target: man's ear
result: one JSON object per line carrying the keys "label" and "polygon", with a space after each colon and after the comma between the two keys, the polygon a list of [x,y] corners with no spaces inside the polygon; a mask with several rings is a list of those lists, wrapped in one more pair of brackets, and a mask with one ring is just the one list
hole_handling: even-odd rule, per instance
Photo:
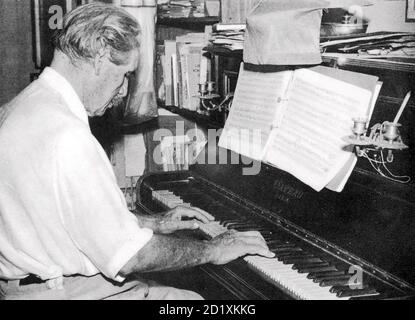
{"label": "man's ear", "polygon": [[93,60],[94,73],[97,77],[98,76],[101,74],[104,63],[105,63],[107,51],[105,49],[101,49],[96,55]]}

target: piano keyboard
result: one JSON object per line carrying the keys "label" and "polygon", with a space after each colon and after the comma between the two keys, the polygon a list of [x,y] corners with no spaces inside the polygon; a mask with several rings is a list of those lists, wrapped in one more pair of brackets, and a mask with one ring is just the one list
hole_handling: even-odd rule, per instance
{"label": "piano keyboard", "polygon": [[[336,258],[323,253],[315,253],[298,245],[267,228],[259,225],[255,222],[238,217],[229,218],[225,217],[220,221],[216,221],[206,224],[201,224],[200,229],[207,236],[213,238],[230,229],[241,231],[256,230],[262,234],[272,252],[276,254],[275,258],[267,258],[259,256],[247,256],[243,258],[249,267],[268,281],[280,288],[296,299],[309,300],[346,300],[352,298],[365,298],[379,295],[376,289],[366,284],[361,286],[353,282],[353,288],[349,285],[352,275],[348,273],[348,265],[339,263]],[[185,202],[181,197],[168,190],[157,190],[152,192],[153,199],[171,209],[179,205],[191,206],[190,202]],[[213,209],[209,214],[216,215]]]}

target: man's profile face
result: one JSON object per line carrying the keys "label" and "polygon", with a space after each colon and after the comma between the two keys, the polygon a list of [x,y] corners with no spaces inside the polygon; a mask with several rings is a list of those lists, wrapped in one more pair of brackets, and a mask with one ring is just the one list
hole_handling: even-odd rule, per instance
{"label": "man's profile face", "polygon": [[121,65],[117,65],[110,61],[108,56],[104,57],[98,73],[94,78],[95,84],[91,87],[91,91],[85,104],[86,111],[90,117],[101,116],[104,114],[107,109],[113,106],[114,99],[126,97],[128,90],[128,76],[137,69],[138,63],[138,50],[132,50],[128,56],[126,64]]}

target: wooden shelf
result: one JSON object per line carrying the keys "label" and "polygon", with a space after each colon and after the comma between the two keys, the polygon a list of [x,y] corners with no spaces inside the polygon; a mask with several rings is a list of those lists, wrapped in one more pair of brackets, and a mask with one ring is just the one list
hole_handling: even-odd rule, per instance
{"label": "wooden shelf", "polygon": [[166,17],[161,16],[163,17],[158,17],[157,22],[158,25],[162,25],[175,27],[186,28],[193,28],[195,25],[202,26],[208,25],[212,25],[219,22],[219,17],[182,17],[178,18]]}
{"label": "wooden shelf", "polygon": [[181,116],[186,119],[189,120],[193,121],[198,124],[205,128],[209,128],[218,129],[223,127],[222,123],[213,119],[212,120],[212,115],[210,116],[206,115],[193,111],[192,111],[174,106],[165,106],[163,105],[159,107],[161,107],[171,112]]}
{"label": "wooden shelf", "polygon": [[206,47],[206,49],[207,51],[214,55],[226,57],[233,57],[242,59],[243,55],[243,50],[231,50],[220,46],[210,45]]}

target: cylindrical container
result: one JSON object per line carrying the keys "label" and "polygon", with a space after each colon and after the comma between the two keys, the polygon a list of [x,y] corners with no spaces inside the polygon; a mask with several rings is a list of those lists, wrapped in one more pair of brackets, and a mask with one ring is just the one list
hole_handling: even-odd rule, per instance
{"label": "cylindrical container", "polygon": [[367,127],[366,129],[367,121],[367,120],[363,118],[354,118],[353,121],[354,121],[354,125],[352,129],[353,133],[358,137],[366,133]]}
{"label": "cylindrical container", "polygon": [[155,28],[157,16],[157,5],[156,0],[113,0],[113,3],[120,6],[132,15],[139,23],[141,29],[139,54],[139,65],[136,71],[136,76],[131,79],[129,86],[129,96],[124,113],[124,122],[128,124],[140,123],[157,115],[157,104],[155,95],[154,80],[155,44]]}
{"label": "cylindrical container", "polygon": [[386,121],[383,125],[383,137],[390,142],[392,142],[400,136],[398,128],[400,125],[399,123],[387,122]]}

